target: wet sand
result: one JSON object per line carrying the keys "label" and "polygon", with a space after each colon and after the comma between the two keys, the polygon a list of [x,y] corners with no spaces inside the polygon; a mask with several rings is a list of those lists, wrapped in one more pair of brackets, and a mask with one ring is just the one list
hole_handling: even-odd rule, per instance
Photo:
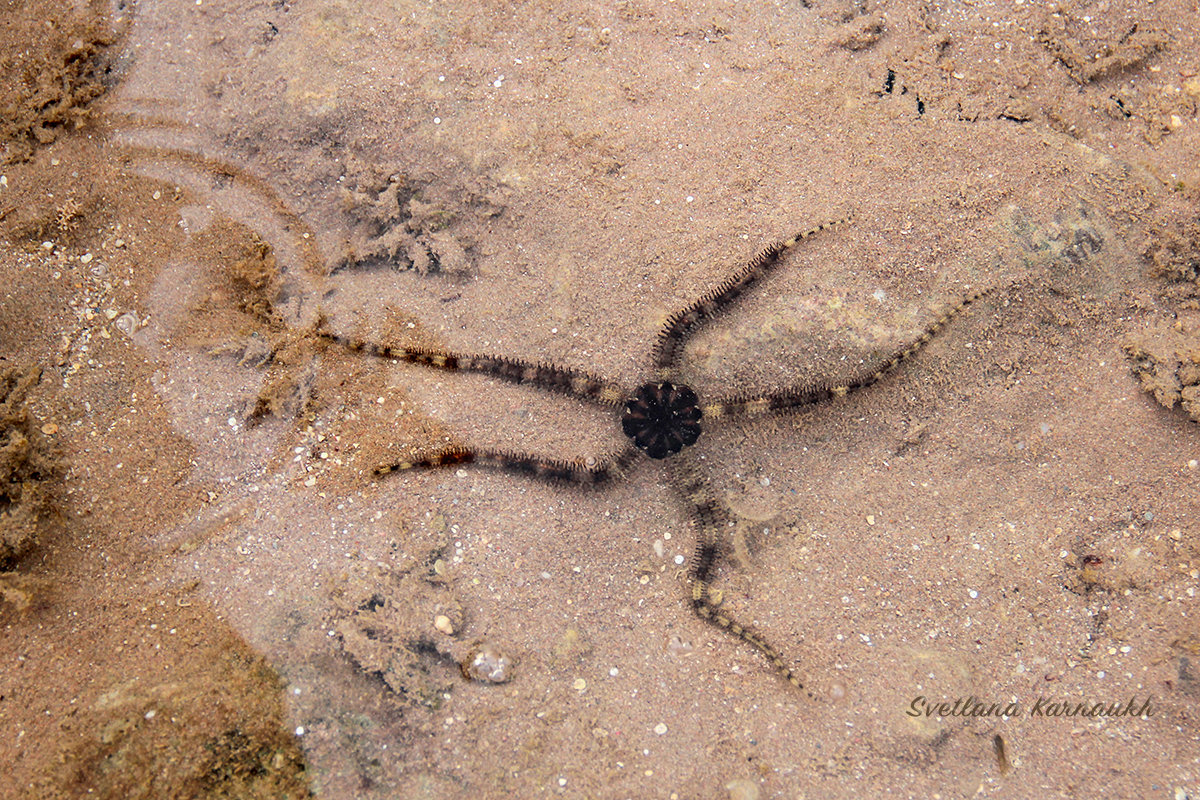
{"label": "wet sand", "polygon": [[[821,796],[1198,796],[1200,772],[1196,711],[1200,377],[1200,123],[1194,2],[963,5],[791,3],[356,4],[279,2],[252,7],[211,1],[87,6],[39,1],[0,11],[7,52],[0,188],[0,478],[0,659],[0,797],[406,797],[787,798]],[[813,695],[795,690],[757,650],[693,615],[687,577],[697,534],[663,464],[643,458],[622,480],[588,490],[470,466],[376,476],[375,469],[444,442],[596,460],[624,445],[617,412],[526,387],[379,358],[332,344],[319,330],[382,343],[488,353],[594,372],[630,388],[651,379],[651,350],[662,323],[779,238],[849,214],[851,222],[801,243],[769,276],[690,339],[679,371],[703,398],[843,380],[888,357],[964,296],[988,292],[877,385],[794,414],[709,426],[691,453],[735,522],[712,577],[725,612],[764,635]],[[485,645],[513,660],[506,683],[467,681],[459,668]]]}

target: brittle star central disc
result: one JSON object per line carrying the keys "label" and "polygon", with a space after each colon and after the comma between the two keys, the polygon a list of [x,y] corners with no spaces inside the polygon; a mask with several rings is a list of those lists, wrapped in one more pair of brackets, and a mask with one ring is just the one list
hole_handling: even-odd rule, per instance
{"label": "brittle star central disc", "polygon": [[702,432],[699,422],[702,415],[695,392],[686,385],[675,385],[669,382],[656,382],[642,385],[626,403],[622,420],[623,430],[636,446],[655,459],[663,459],[695,443]]}

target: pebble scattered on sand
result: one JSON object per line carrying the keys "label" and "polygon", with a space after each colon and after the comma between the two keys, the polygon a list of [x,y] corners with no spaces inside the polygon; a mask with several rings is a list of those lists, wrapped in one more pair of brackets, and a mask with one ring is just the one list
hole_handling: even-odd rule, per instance
{"label": "pebble scattered on sand", "polygon": [[514,662],[495,645],[488,642],[481,642],[470,651],[461,666],[462,673],[468,679],[486,683],[504,683],[512,680],[514,673]]}
{"label": "pebble scattered on sand", "polygon": [[137,315],[132,312],[127,312],[117,318],[114,324],[120,330],[130,337],[141,325]]}

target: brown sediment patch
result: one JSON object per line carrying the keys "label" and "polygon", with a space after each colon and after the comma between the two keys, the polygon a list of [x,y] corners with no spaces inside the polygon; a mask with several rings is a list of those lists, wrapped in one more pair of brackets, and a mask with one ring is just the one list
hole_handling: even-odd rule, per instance
{"label": "brown sediment patch", "polygon": [[257,233],[245,225],[228,219],[218,219],[192,239],[193,255],[204,263],[203,283],[192,304],[188,321],[193,337],[211,331],[263,332],[280,328],[281,324],[275,306],[281,290],[283,281],[273,250]]}
{"label": "brown sediment patch", "polygon": [[1133,361],[1133,369],[1144,390],[1152,394],[1158,402],[1170,409],[1177,404],[1195,421],[1200,422],[1200,315],[1190,313],[1173,319],[1154,323],[1140,333],[1136,334],[1125,343],[1125,349]]}
{"label": "brown sediment patch", "polygon": [[80,244],[110,218],[118,217],[125,203],[103,202],[115,176],[110,165],[95,157],[95,144],[67,139],[31,157],[22,164],[8,167],[0,203],[0,234],[15,243],[50,241],[57,245],[72,246]]}
{"label": "brown sediment patch", "polygon": [[291,290],[271,246],[247,225],[222,217],[192,239],[190,253],[202,266],[199,286],[186,316],[182,317],[176,331],[186,342],[204,349],[213,357],[232,356],[240,367],[268,371],[254,399],[248,399],[241,413],[252,424],[269,417],[299,418],[311,407],[315,378],[312,366],[314,346],[310,337],[289,327],[278,307],[282,297]]}
{"label": "brown sediment patch", "polygon": [[[11,656],[0,676],[0,727],[13,733],[0,748],[5,797],[309,797],[303,756],[284,719],[281,680],[219,616],[186,590],[164,590],[173,565],[155,554],[153,535],[198,511],[214,486],[195,474],[192,445],[178,433],[156,388],[157,356],[145,327],[156,311],[148,302],[165,262],[189,243],[178,220],[187,196],[170,184],[121,171],[121,159],[89,137],[64,135],[5,168],[0,204],[4,290],[0,300],[0,466],[2,570],[15,560],[21,571],[0,574],[0,650]],[[270,251],[248,233],[233,241],[242,248],[222,275],[231,306],[250,329],[276,331],[272,305],[278,285]],[[44,24],[36,3],[25,3],[21,12]]]}
{"label": "brown sediment patch", "polygon": [[9,4],[0,12],[0,36],[7,42],[22,42],[22,47],[6,48],[0,59],[0,164],[27,160],[38,147],[55,141],[62,131],[79,127],[89,118],[92,101],[106,92],[113,68],[106,56],[116,37],[104,8],[109,4],[93,1],[80,8],[78,3],[64,3],[51,0],[27,0]]}
{"label": "brown sediment patch", "polygon": [[280,679],[262,658],[252,653],[242,640],[212,619],[213,628],[193,625],[211,612],[175,610],[172,621],[185,631],[170,644],[186,647],[188,654],[176,653],[173,671],[165,675],[131,666],[128,672],[111,671],[81,692],[69,721],[64,722],[61,746],[46,749],[58,756],[42,758],[41,775],[31,783],[40,798],[92,796],[105,798],[169,797],[311,798],[304,760],[296,739],[285,731]]}
{"label": "brown sediment patch", "polygon": [[[50,506],[49,482],[58,468],[45,434],[56,432],[57,425],[51,422],[41,426],[30,416],[27,405],[29,391],[40,380],[42,369],[34,365],[8,367],[0,371],[0,567],[11,565],[36,544],[39,522]],[[20,594],[13,594],[10,598],[23,605]],[[3,596],[10,597],[10,590],[0,587]]]}
{"label": "brown sediment patch", "polygon": [[1184,284],[1183,290],[1194,297],[1200,296],[1200,218],[1190,216],[1172,223],[1163,224],[1153,237],[1147,253],[1156,274],[1175,284]]}

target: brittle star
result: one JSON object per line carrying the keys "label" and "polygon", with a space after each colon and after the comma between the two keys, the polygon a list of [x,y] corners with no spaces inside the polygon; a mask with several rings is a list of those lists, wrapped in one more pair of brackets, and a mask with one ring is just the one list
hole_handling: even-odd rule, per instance
{"label": "brittle star", "polygon": [[652,350],[653,378],[633,390],[585,371],[501,356],[468,354],[435,349],[379,344],[322,330],[320,336],[367,355],[452,371],[475,372],[561,394],[620,412],[622,430],[630,442],[607,458],[558,459],[514,451],[464,446],[445,446],[418,451],[408,459],[376,468],[376,476],[399,470],[442,467],[473,463],[549,481],[595,486],[611,482],[626,475],[642,455],[669,463],[669,483],[687,510],[695,531],[695,543],[687,571],[691,607],[697,616],[748,643],[764,655],[785,679],[802,690],[804,685],[779,652],[754,629],[724,612],[711,582],[712,571],[726,547],[726,537],[736,514],[718,499],[689,452],[707,427],[726,420],[787,413],[842,397],[875,384],[928,343],[945,324],[986,292],[970,293],[927,325],[921,335],[876,365],[838,382],[817,381],[772,392],[736,394],[705,400],[680,379],[680,360],[685,343],[697,328],[720,313],[779,264],[783,256],[809,237],[847,221],[839,218],[771,244],[731,276],[683,309],[668,316]]}

